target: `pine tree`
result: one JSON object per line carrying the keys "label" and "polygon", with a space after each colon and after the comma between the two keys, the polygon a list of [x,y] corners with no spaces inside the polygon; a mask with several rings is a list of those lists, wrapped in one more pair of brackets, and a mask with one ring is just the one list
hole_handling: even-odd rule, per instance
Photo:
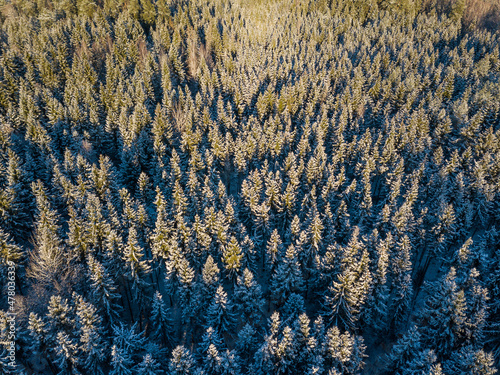
{"label": "pine tree", "polygon": [[217,351],[225,349],[223,341],[216,330],[212,327],[208,327],[203,335],[202,339],[199,345],[198,352],[201,358],[205,360],[208,353],[210,349],[210,347],[214,347]]}
{"label": "pine tree", "polygon": [[281,310],[282,316],[284,322],[294,321],[301,314],[305,311],[305,299],[300,295],[296,293],[291,293],[287,298]]}
{"label": "pine tree", "polygon": [[6,177],[7,186],[4,191],[2,201],[9,202],[7,211],[0,209],[5,229],[10,231],[16,236],[21,236],[29,227],[32,218],[29,212],[34,208],[31,193],[29,186],[28,177],[22,166],[20,157],[13,151],[8,149],[8,161]]}
{"label": "pine tree", "polygon": [[45,322],[34,313],[30,312],[28,320],[28,324],[29,342],[27,348],[33,355],[46,356],[49,348],[51,348],[51,344],[52,344],[49,340],[49,333]]}
{"label": "pine tree", "polygon": [[[75,323],[74,310],[72,305],[68,304],[67,300],[59,296],[51,296],[48,307],[47,320],[47,330],[48,328],[47,338],[48,342],[55,342],[59,333],[69,334],[73,335],[76,331]],[[61,336],[61,339],[65,342],[67,338],[66,336]],[[73,339],[72,337],[67,339]]]}
{"label": "pine tree", "polygon": [[269,322],[269,333],[265,337],[263,342],[255,354],[253,363],[250,369],[250,373],[261,374],[266,374],[272,372],[274,369],[275,354],[277,349],[278,341],[278,333],[281,324],[279,314],[278,312],[274,312],[271,316]]}
{"label": "pine tree", "polygon": [[353,233],[348,245],[343,249],[342,260],[342,271],[328,288],[324,296],[325,302],[326,314],[335,325],[341,325],[346,328],[353,328],[360,315],[362,309],[370,294],[372,286],[372,276],[369,266],[370,262],[368,251],[358,239],[359,230],[357,228]]}
{"label": "pine tree", "polygon": [[216,263],[210,254],[209,255],[202,270],[202,278],[205,288],[207,296],[213,296],[216,290],[220,283],[220,271]]}
{"label": "pine tree", "polygon": [[187,260],[181,262],[179,270],[180,287],[179,290],[179,301],[182,308],[182,318],[184,323],[188,323],[194,318],[197,311],[196,300],[196,289],[198,283],[194,282],[195,273],[193,269],[189,264]]}
{"label": "pine tree", "polygon": [[405,367],[398,370],[398,373],[403,374],[433,374],[439,364],[437,366],[435,365],[437,358],[433,350],[426,349],[416,354],[412,360]]}
{"label": "pine tree", "polygon": [[240,331],[239,330],[238,337],[236,343],[236,349],[242,359],[246,362],[254,355],[257,348],[258,339],[257,339],[255,330],[250,324],[246,323]]}
{"label": "pine tree", "polygon": [[270,265],[267,266],[272,270],[274,270],[275,266],[275,264],[281,252],[282,248],[282,242],[277,229],[275,229],[272,233],[270,238],[267,244],[266,252],[268,260],[270,264]]}
{"label": "pine tree", "polygon": [[155,8],[154,3],[151,2],[151,0],[141,0],[141,4],[142,8],[141,17],[144,22],[150,26],[153,26],[155,22],[156,18],[156,12]]}
{"label": "pine tree", "polygon": [[154,259],[162,260],[168,259],[169,242],[168,234],[169,236],[170,230],[167,218],[167,211],[166,202],[164,197],[159,188],[156,188],[156,199],[155,203],[157,212],[155,228],[153,232],[150,237],[151,249]]}
{"label": "pine tree", "polygon": [[203,359],[203,368],[206,373],[210,375],[218,374],[221,366],[222,360],[218,350],[214,344],[210,344]]}
{"label": "pine tree", "polygon": [[310,222],[309,231],[308,229],[311,247],[313,251],[313,255],[319,251],[320,244],[323,237],[322,233],[324,228],[324,226],[319,216],[317,211]]}
{"label": "pine tree", "polygon": [[131,356],[126,349],[113,345],[111,352],[111,362],[110,362],[112,369],[109,374],[112,375],[129,375],[133,374],[132,370],[134,361],[132,360]]}
{"label": "pine tree", "polygon": [[277,346],[274,353],[275,357],[274,362],[274,369],[279,373],[294,373],[296,368],[296,358],[297,348],[295,335],[292,329],[287,325],[283,330],[281,340],[277,341]]}
{"label": "pine tree", "polygon": [[392,237],[389,233],[385,240],[379,242],[376,247],[377,257],[377,268],[374,277],[374,285],[372,294],[367,302],[368,311],[365,320],[372,328],[379,332],[383,331],[386,328],[388,321],[389,288],[387,280],[389,257],[389,251],[392,241]]}
{"label": "pine tree", "polygon": [[226,375],[242,375],[243,373],[241,370],[240,359],[234,350],[231,351],[227,350],[221,354],[221,362],[219,368],[219,373]]}
{"label": "pine tree", "polygon": [[[465,341],[471,344],[480,346],[484,341],[485,330],[489,314],[488,301],[490,299],[488,291],[479,280],[480,278],[479,272],[474,268],[472,268],[469,273],[468,277],[465,284],[465,289],[463,293],[463,299],[460,291],[455,300],[455,309],[466,315],[465,326],[460,333],[462,337],[467,339]],[[462,304],[467,304],[464,306],[459,306]],[[463,311],[465,307],[466,307],[467,311]]]}
{"label": "pine tree", "polygon": [[302,313],[297,319],[294,324],[294,330],[297,343],[297,357],[296,361],[297,365],[297,371],[301,371],[305,373],[310,373],[319,372],[324,360],[323,352],[322,354],[321,351],[323,343],[319,343],[311,329],[310,324],[310,320],[306,314]]}
{"label": "pine tree", "polygon": [[85,16],[91,17],[97,9],[97,5],[94,0],[77,0],[76,2],[78,13],[82,15],[87,15]]}

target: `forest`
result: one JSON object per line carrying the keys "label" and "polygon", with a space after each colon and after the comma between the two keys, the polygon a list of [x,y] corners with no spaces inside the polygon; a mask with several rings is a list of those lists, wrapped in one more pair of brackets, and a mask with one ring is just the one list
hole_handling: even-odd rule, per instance
{"label": "forest", "polygon": [[492,0],[27,0],[0,0],[0,374],[221,375],[358,375],[493,375],[500,366],[500,4]]}

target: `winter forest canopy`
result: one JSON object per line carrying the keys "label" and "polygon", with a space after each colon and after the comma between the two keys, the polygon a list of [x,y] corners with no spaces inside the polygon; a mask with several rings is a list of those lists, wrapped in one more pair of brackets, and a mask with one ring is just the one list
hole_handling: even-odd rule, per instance
{"label": "winter forest canopy", "polygon": [[[500,358],[500,30],[500,9],[486,0],[393,1],[107,0],[0,0],[0,373],[39,374],[227,374],[309,374],[488,375],[496,373]],[[15,309],[15,368],[9,359],[11,324],[9,309]],[[15,263],[15,303],[9,299],[9,268]]]}

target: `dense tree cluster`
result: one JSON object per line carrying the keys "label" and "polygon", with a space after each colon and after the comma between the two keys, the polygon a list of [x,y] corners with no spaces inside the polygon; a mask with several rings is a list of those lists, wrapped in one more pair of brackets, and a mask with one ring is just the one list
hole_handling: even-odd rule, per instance
{"label": "dense tree cluster", "polygon": [[500,33],[462,27],[460,8],[447,17],[373,1],[376,11],[349,7],[348,2],[280,1],[128,0],[9,1],[2,8],[0,45],[0,284],[2,353],[7,351],[7,270],[10,260],[16,264],[17,353],[19,373],[87,374],[362,374],[494,374],[500,357]]}

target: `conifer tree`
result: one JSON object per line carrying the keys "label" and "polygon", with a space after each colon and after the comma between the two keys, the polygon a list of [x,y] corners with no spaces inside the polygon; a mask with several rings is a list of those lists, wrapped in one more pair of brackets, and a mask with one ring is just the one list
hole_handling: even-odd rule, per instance
{"label": "conifer tree", "polygon": [[126,264],[126,276],[132,283],[133,299],[137,301],[141,292],[148,283],[145,279],[151,269],[148,260],[143,260],[144,254],[144,250],[139,244],[137,238],[137,230],[133,226],[129,230],[127,245],[124,250],[123,259]]}
{"label": "conifer tree", "polygon": [[460,333],[464,328],[466,316],[466,303],[463,291],[458,289],[455,269],[451,268],[448,273],[440,280],[429,286],[431,292],[420,315],[424,319],[428,322],[422,330],[423,341],[433,348],[438,356],[449,352],[457,343]]}
{"label": "conifer tree", "polygon": [[77,345],[74,339],[64,332],[60,331],[57,334],[55,344],[55,355],[56,353],[55,362],[60,370],[60,374],[71,373],[75,371],[78,364]]}
{"label": "conifer tree", "polygon": [[411,254],[411,244],[409,238],[405,235],[402,239],[397,248],[397,252],[393,258],[393,272],[395,276],[395,279],[393,283],[393,287],[395,290],[395,296],[393,303],[395,307],[394,322],[397,323],[404,321],[409,310],[413,295],[413,289],[411,275],[412,275]]}
{"label": "conifer tree", "polygon": [[239,331],[238,336],[236,343],[236,349],[242,359],[247,363],[251,357],[252,358],[255,353],[257,349],[257,342],[258,342],[255,329],[248,323]]}
{"label": "conifer tree", "polygon": [[410,362],[416,358],[422,347],[422,336],[416,327],[411,327],[403,337],[396,342],[386,357],[386,369],[387,373],[393,373],[399,369],[407,368]]}
{"label": "conifer tree", "polygon": [[137,365],[136,370],[138,375],[157,375],[164,374],[164,372],[161,367],[161,364],[156,361],[151,355],[152,354],[147,354],[143,357],[143,361]]}
{"label": "conifer tree", "polygon": [[227,294],[220,284],[216,292],[214,297],[207,311],[207,326],[212,327],[219,332],[224,333],[231,333],[235,323],[234,308],[232,301],[229,300]]}
{"label": "conifer tree", "polygon": [[389,232],[385,240],[381,240],[377,245],[376,249],[377,253],[377,267],[374,276],[374,284],[373,291],[367,302],[368,309],[365,320],[371,327],[377,331],[383,331],[388,322],[389,289],[387,277],[389,258],[389,251],[392,241],[392,237]]}
{"label": "conifer tree", "polygon": [[172,324],[171,313],[163,301],[163,297],[159,291],[156,291],[153,297],[151,316],[150,319],[151,325],[153,328],[151,334],[152,337],[159,339],[164,346],[172,341],[171,333],[172,331]]}
{"label": "conifer tree", "polygon": [[97,312],[96,308],[91,304],[84,301],[82,297],[74,293],[73,298],[73,302],[75,305],[76,319],[75,324],[78,330],[79,342],[78,348],[81,356],[81,364],[83,368],[90,372],[97,374],[103,373],[103,364],[105,357],[106,348],[107,344],[103,336],[104,328],[101,323],[102,319]]}
{"label": "conifer tree", "polygon": [[120,310],[120,305],[117,303],[120,296],[117,292],[117,286],[103,265],[90,255],[87,260],[88,266],[88,275],[90,283],[90,297],[95,306],[96,306],[104,312],[106,317],[111,325],[117,317]]}
{"label": "conifer tree", "polygon": [[[325,300],[326,314],[334,324],[343,326],[347,328],[352,328],[358,319],[364,305],[370,293],[372,286],[372,278],[369,266],[370,261],[367,249],[363,247],[362,243],[358,239],[359,232],[357,228],[352,235],[351,239],[348,244],[343,250],[342,271],[333,282],[325,294]],[[359,259],[356,264],[355,259]]]}
{"label": "conifer tree", "polygon": [[223,253],[222,260],[227,271],[228,271],[230,278],[234,277],[235,274],[240,270],[241,266],[241,261],[243,257],[242,251],[240,246],[238,242],[234,236],[231,236],[229,243],[223,249]]}
{"label": "conifer tree", "polygon": [[299,263],[297,257],[297,253],[294,246],[290,245],[282,262],[278,266],[272,277],[271,284],[273,299],[279,304],[283,303],[291,292],[302,292],[304,283]]}
{"label": "conifer tree", "polygon": [[47,355],[48,351],[52,347],[52,343],[49,340],[49,335],[48,330],[46,324],[42,318],[38,317],[38,315],[32,312],[31,312],[28,319],[28,332],[30,339],[29,346],[28,344],[27,348],[33,355],[46,356],[50,364],[50,359]]}
{"label": "conifer tree", "polygon": [[281,252],[282,246],[282,242],[277,229],[275,229],[272,233],[270,238],[267,244],[266,252],[268,260],[270,264],[270,265],[267,266],[273,270],[274,270],[275,266],[275,264]]}
{"label": "conifer tree", "polygon": [[189,350],[182,346],[177,346],[172,352],[171,358],[168,367],[170,374],[175,375],[188,375],[197,373],[197,369],[193,358]]}
{"label": "conifer tree", "polygon": [[496,373],[497,371],[494,366],[494,360],[492,355],[482,350],[476,350],[471,346],[467,346],[461,348],[461,349],[452,353],[450,359],[443,364],[443,372],[446,373],[465,374],[492,375]]}
{"label": "conifer tree", "polygon": [[252,324],[256,324],[262,319],[262,310],[264,303],[261,287],[254,278],[252,272],[246,268],[241,276],[238,277],[234,292],[234,297],[236,310],[242,313],[245,318]]}
{"label": "conifer tree", "polygon": [[111,350],[111,365],[112,369],[110,374],[122,375],[123,374],[132,374],[134,363],[136,363],[136,358],[145,344],[145,339],[140,334],[136,333],[137,328],[137,324],[135,324],[130,327],[125,326],[121,321],[119,325],[112,326],[113,334],[113,338]]}
{"label": "conifer tree", "polygon": [[340,333],[340,331],[335,325],[326,332],[326,346],[327,344],[326,354],[327,360],[331,361],[332,367],[343,373],[350,374],[357,374],[363,366],[365,354],[364,353],[366,348],[363,343],[363,339],[364,338],[352,335],[348,332]]}
{"label": "conifer tree", "polygon": [[269,333],[265,337],[264,341],[259,348],[255,354],[253,363],[251,368],[251,372],[258,374],[264,374],[274,370],[274,366],[275,354],[277,349],[278,341],[278,334],[281,322],[280,321],[279,312],[274,312],[271,316],[269,322]]}
{"label": "conifer tree", "polygon": [[129,353],[124,349],[113,345],[111,351],[111,362],[110,362],[112,369],[110,372],[111,375],[128,375],[132,374],[133,363],[134,363]]}
{"label": "conifer tree", "polygon": [[15,152],[9,149],[8,152],[8,162],[6,174],[6,180],[7,184],[2,195],[2,201],[9,204],[5,208],[3,202],[0,210],[3,221],[4,229],[9,231],[16,236],[22,235],[29,227],[31,220],[30,210],[33,208],[33,203],[31,193],[29,186],[28,177],[21,164],[21,160]]}
{"label": "conifer tree", "polygon": [[46,342],[50,345],[50,349],[54,350],[60,344],[60,352],[54,362],[59,362],[58,366],[63,370],[76,364],[78,360],[76,356],[77,350],[77,345],[75,335],[76,331],[75,321],[74,306],[69,304],[67,300],[63,299],[59,296],[52,296],[49,301],[48,312],[46,316]]}
{"label": "conifer tree", "polygon": [[27,274],[41,284],[48,286],[57,284],[63,282],[63,278],[66,271],[66,266],[67,262],[64,257],[62,244],[59,236],[58,215],[51,207],[44,189],[40,181],[32,186],[36,198],[36,202],[38,214],[36,224],[36,249],[31,255],[30,263]]}

